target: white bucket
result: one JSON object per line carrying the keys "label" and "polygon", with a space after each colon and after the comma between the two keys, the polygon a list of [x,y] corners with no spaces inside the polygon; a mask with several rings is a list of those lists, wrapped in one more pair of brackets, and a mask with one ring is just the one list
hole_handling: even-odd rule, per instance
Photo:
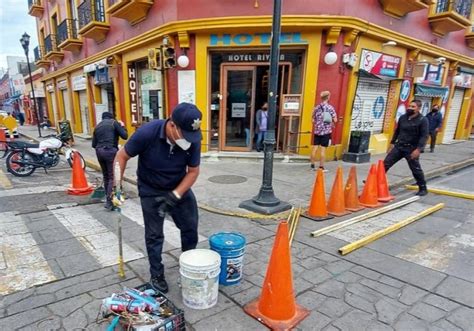
{"label": "white bucket", "polygon": [[182,253],[179,260],[181,279],[181,286],[183,302],[186,306],[195,309],[207,309],[217,304],[219,283],[219,278],[221,259],[220,255],[216,252],[206,249],[194,249]]}

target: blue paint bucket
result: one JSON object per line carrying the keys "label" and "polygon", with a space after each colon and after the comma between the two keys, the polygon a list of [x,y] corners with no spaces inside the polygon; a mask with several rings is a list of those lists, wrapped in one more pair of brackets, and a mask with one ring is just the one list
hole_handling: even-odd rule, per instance
{"label": "blue paint bucket", "polygon": [[246,240],[244,236],[238,233],[232,232],[221,232],[212,235],[209,240],[211,250],[216,251],[221,257],[221,271],[219,277],[219,284],[226,286],[229,285],[234,285],[240,283],[242,276],[243,257],[244,255]]}

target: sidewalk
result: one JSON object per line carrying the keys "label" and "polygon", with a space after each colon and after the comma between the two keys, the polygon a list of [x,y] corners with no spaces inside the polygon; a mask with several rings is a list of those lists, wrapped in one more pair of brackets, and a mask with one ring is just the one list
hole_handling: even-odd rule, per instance
{"label": "sidewalk", "polygon": [[[223,214],[242,216],[246,215],[250,217],[254,214],[238,207],[241,202],[255,196],[258,192],[261,185],[263,166],[263,153],[246,153],[245,159],[237,154],[212,152],[203,154],[199,178],[193,188],[201,208]],[[312,192],[314,180],[316,172],[310,170],[309,164],[301,155],[289,160],[276,153],[273,171],[273,186],[275,194],[279,199],[295,205],[307,206]],[[424,153],[421,157],[421,163],[427,179],[435,177],[447,172],[455,170],[474,163],[474,141],[462,141],[447,145],[438,145],[434,153]],[[371,164],[383,159],[385,154],[371,156],[371,163],[355,164],[339,161],[327,162],[326,167],[329,171],[325,174],[326,194],[329,195],[333,180],[338,166],[343,166],[345,179],[350,167],[355,165],[357,170],[359,189],[362,189],[362,181],[366,177]],[[401,160],[388,172],[388,180],[391,187],[395,188],[413,182],[413,178],[405,161]],[[91,146],[91,141],[76,137],[74,148],[80,151],[86,160],[88,167],[100,171],[94,150]],[[126,181],[135,184],[136,176],[137,158],[133,158],[129,162],[124,176]],[[28,139],[37,140],[37,128],[33,126],[24,126],[19,128],[19,133]]]}

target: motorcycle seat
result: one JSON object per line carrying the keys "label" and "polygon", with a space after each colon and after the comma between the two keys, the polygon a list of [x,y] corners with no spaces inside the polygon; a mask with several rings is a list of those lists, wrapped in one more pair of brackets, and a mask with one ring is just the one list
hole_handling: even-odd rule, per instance
{"label": "motorcycle seat", "polygon": [[38,148],[39,146],[39,144],[34,144],[26,142],[20,141],[14,141],[16,142],[11,142],[7,145],[10,145],[8,146],[14,149],[32,148]]}

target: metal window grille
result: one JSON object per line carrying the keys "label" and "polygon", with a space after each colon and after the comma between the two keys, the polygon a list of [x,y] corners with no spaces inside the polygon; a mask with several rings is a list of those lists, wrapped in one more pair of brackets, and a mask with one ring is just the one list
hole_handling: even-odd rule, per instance
{"label": "metal window grille", "polygon": [[79,29],[94,21],[101,22],[105,22],[105,13],[103,0],[86,0],[78,6]]}
{"label": "metal window grille", "polygon": [[74,19],[66,19],[58,26],[57,39],[57,44],[59,45],[67,39],[77,39],[77,21]]}

